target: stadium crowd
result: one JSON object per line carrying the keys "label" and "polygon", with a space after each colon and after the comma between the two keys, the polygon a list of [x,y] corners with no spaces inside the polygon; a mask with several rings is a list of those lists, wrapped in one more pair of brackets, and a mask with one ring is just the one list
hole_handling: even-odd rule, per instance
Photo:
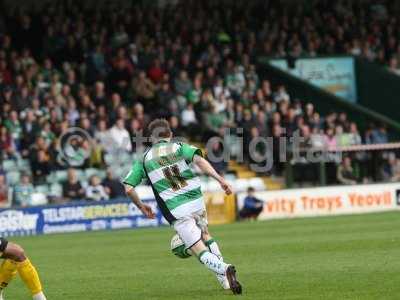
{"label": "stadium crowd", "polygon": [[[284,85],[272,86],[267,79],[259,77],[257,70],[257,56],[287,57],[292,56],[349,53],[382,63],[395,72],[399,71],[400,47],[396,38],[399,29],[396,3],[382,0],[368,12],[363,2],[331,1],[306,1],[307,5],[290,4],[286,10],[280,1],[255,1],[251,4],[245,1],[181,1],[178,6],[161,8],[133,6],[128,9],[114,9],[111,4],[100,5],[95,9],[85,9],[78,1],[51,3],[39,12],[5,11],[0,17],[0,102],[1,106],[0,153],[2,161],[29,161],[14,188],[14,204],[23,205],[30,202],[26,198],[34,189],[33,185],[44,184],[53,171],[69,168],[59,160],[59,137],[71,127],[81,127],[98,143],[82,167],[106,168],[105,154],[116,150],[129,153],[138,151],[131,138],[143,133],[149,121],[155,117],[167,118],[175,135],[184,135],[203,142],[211,136],[222,135],[225,128],[242,128],[246,146],[252,137],[270,136],[274,138],[274,155],[279,152],[279,136],[292,136],[297,129],[307,141],[306,146],[331,148],[364,143],[384,143],[388,141],[386,127],[380,126],[360,132],[357,125],[343,112],[333,112],[322,117],[315,106],[289,95]],[[97,176],[91,176],[89,186],[84,190],[73,169],[68,169],[68,177],[63,186],[64,199],[86,198],[95,200],[119,197],[123,195],[110,169],[103,181]],[[8,198],[6,171],[0,177],[0,202],[6,203]],[[215,165],[221,173],[227,172],[227,164],[221,163]],[[385,166],[385,178],[393,176],[391,168]],[[282,175],[282,166],[277,165],[272,172]],[[244,147],[246,162],[252,159]]]}

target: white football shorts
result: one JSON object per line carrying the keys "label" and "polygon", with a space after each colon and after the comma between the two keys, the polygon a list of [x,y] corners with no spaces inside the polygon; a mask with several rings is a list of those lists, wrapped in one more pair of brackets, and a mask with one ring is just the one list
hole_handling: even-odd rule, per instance
{"label": "white football shorts", "polygon": [[174,222],[173,226],[175,230],[185,244],[186,248],[190,248],[200,240],[202,239],[202,233],[208,233],[208,225],[206,209],[205,211],[204,209],[194,212],[187,216],[180,218]]}

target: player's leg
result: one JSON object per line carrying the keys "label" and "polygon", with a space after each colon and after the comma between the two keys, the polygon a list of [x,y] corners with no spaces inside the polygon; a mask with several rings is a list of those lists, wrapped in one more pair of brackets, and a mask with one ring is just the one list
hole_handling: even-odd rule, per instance
{"label": "player's leg", "polygon": [[210,270],[217,274],[222,275],[227,275],[228,277],[230,287],[232,291],[236,294],[241,293],[241,285],[237,282],[235,274],[235,270],[233,266],[225,263],[218,256],[214,254],[209,251],[208,247],[206,247],[202,239],[202,234],[201,230],[196,223],[195,219],[191,217],[179,220],[174,223],[174,227],[176,231],[179,235],[185,244],[187,248],[191,250],[193,254],[197,256],[200,262],[206,266]]}
{"label": "player's leg", "polygon": [[[223,260],[223,256],[218,245],[212,237],[209,232],[208,227],[207,215],[205,210],[198,213],[199,214],[194,214],[194,217],[196,221],[196,223],[201,230],[202,232],[202,239],[204,243],[208,248],[210,252],[218,256],[220,260],[224,261]],[[216,277],[218,281],[224,290],[230,289],[230,286],[226,275],[224,274],[225,275],[216,274]]]}
{"label": "player's leg", "polygon": [[[2,251],[2,258],[5,258],[6,266],[8,271],[5,271],[5,274],[9,274],[10,277],[10,272],[12,271],[15,277],[15,272],[18,272],[21,278],[30,291],[34,300],[47,300],[42,290],[42,286],[37,271],[30,261],[26,256],[24,250],[18,245],[14,243],[7,242],[4,251]],[[10,281],[13,278],[8,277]]]}
{"label": "player's leg", "polygon": [[[3,291],[17,274],[17,269],[16,265],[12,260],[6,259],[2,262],[2,263],[0,267],[0,300],[3,300]],[[8,243],[7,239],[1,238],[0,239],[0,257],[4,258],[3,257],[3,253],[7,247]]]}
{"label": "player's leg", "polygon": [[236,278],[236,271],[234,266],[226,263],[221,260],[218,256],[210,252],[202,240],[197,241],[190,249],[207,268],[214,272],[218,275],[226,276],[229,284],[229,288],[231,289],[234,294],[242,294],[242,289],[241,285]]}
{"label": "player's leg", "polygon": [[212,237],[209,232],[208,227],[207,214],[205,210],[202,211],[194,215],[195,220],[197,225],[201,230],[202,234],[202,238],[205,244],[209,249],[212,253],[218,256],[223,260],[222,254],[218,245],[214,239]]}
{"label": "player's leg", "polygon": [[[217,256],[222,261],[223,261],[223,257],[219,247],[215,240],[212,238],[208,231],[208,230],[207,226],[206,228],[202,229],[202,239],[205,245],[209,250],[209,251]],[[216,274],[216,277],[218,281],[224,290],[230,289],[229,283],[226,275],[224,274],[225,275]]]}
{"label": "player's leg", "polygon": [[207,230],[202,233],[202,238],[204,242],[205,246],[206,245],[210,251],[211,252],[219,257],[223,260],[223,256],[217,243],[214,239],[210,234],[207,228]]}

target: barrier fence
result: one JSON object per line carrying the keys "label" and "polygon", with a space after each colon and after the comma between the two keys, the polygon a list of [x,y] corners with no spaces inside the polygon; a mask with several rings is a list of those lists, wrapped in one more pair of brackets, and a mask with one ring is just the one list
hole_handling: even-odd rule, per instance
{"label": "barrier fence", "polygon": [[[337,167],[344,156],[348,156],[352,158],[353,162],[353,167],[357,168],[361,182],[363,177],[374,182],[384,181],[381,172],[383,166],[387,163],[388,153],[396,153],[398,157],[400,154],[400,142],[393,143],[354,145],[349,146],[337,147],[329,149],[300,149],[299,151],[301,158],[299,161],[292,158],[285,163],[285,171],[286,186],[290,188],[295,187],[294,184],[301,184],[304,182],[311,182],[321,186],[327,185],[338,184],[336,176]],[[311,162],[306,159],[306,153],[322,157],[321,161]],[[291,157],[293,153],[289,152],[287,156]]]}
{"label": "barrier fence", "polygon": [[157,207],[156,201],[152,199],[143,200],[154,209],[156,213],[156,219],[149,219],[145,218],[138,208],[128,200],[122,200],[95,202],[71,202],[67,204],[59,205],[4,209],[0,210],[0,236],[18,236],[57,233],[88,231],[106,230],[155,226],[167,224]]}
{"label": "barrier fence", "polygon": [[[98,202],[71,202],[67,204],[4,209],[0,209],[0,236],[4,237],[88,231],[108,230],[147,227],[156,227],[168,224],[162,216],[154,199],[143,200],[156,211],[156,219],[147,219],[134,204],[127,200],[104,201]],[[281,190],[277,191],[256,191],[255,196],[264,202],[263,210],[258,218],[262,220],[281,218],[287,218],[367,213],[394,210],[400,210],[400,183],[390,183],[386,184],[371,184],[347,186],[338,186]],[[209,216],[209,220],[211,224],[229,223],[235,221],[236,211],[242,209],[246,193],[238,193],[235,201],[233,196],[224,197],[222,193],[215,194],[205,194],[205,199]]]}
{"label": "barrier fence", "polygon": [[[400,183],[389,183],[387,184],[374,184],[343,186],[320,187],[316,188],[289,189],[285,190],[273,191],[256,192],[255,196],[264,202],[263,210],[258,218],[262,220],[269,219],[336,215],[351,214],[356,214],[396,210],[400,210]],[[238,203],[238,209],[243,208],[244,199],[247,193],[241,193],[237,195]]]}

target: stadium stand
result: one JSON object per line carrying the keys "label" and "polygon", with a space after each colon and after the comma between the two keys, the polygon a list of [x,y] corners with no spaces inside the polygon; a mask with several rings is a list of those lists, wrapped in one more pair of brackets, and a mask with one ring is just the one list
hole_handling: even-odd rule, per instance
{"label": "stadium stand", "polygon": [[[286,57],[314,56],[325,54],[350,54],[374,61],[399,74],[400,47],[394,37],[398,32],[398,2],[383,1],[371,6],[371,1],[355,1],[349,6],[346,1],[307,1],[305,6],[285,1],[180,1],[176,7],[146,7],[146,12],[137,4],[126,9],[114,8],[111,3],[101,2],[94,8],[75,1],[49,3],[40,11],[2,10],[8,12],[0,17],[0,90],[1,112],[0,145],[2,164],[0,179],[0,205],[29,205],[69,200],[86,196],[95,200],[92,190],[101,191],[102,198],[122,196],[112,192],[111,185],[118,191],[118,185],[109,181],[123,176],[129,171],[132,161],[142,149],[131,140],[145,133],[147,122],[156,117],[168,118],[175,135],[184,136],[203,145],[212,136],[225,136],[223,129],[230,129],[229,147],[234,153],[238,146],[237,128],[243,128],[244,149],[248,149],[249,138],[260,136],[271,136],[273,140],[273,156],[279,155],[279,138],[299,130],[308,147],[326,147],[332,149],[363,144],[383,144],[389,142],[386,126],[374,126],[360,133],[358,124],[349,119],[345,112],[337,111],[322,116],[314,105],[289,93],[284,85],[274,85],[258,75],[257,56]],[[260,189],[281,187],[286,165],[276,161],[271,171],[259,174],[262,178],[254,178],[257,174],[246,167],[253,161],[245,150],[244,164],[232,161],[214,166],[222,173],[228,174],[239,190],[244,191],[250,186]],[[358,181],[391,180],[399,176],[399,160],[393,155],[380,156],[379,169],[361,170],[366,158],[356,153],[352,160]],[[93,143],[88,145],[82,135],[74,141],[72,153],[90,151],[77,165],[65,160],[65,145],[60,137],[67,135],[71,127],[79,127],[87,133]],[[204,178],[204,188],[212,192],[216,187]],[[267,149],[257,149],[261,157]],[[224,151],[216,145],[213,151]]]}

